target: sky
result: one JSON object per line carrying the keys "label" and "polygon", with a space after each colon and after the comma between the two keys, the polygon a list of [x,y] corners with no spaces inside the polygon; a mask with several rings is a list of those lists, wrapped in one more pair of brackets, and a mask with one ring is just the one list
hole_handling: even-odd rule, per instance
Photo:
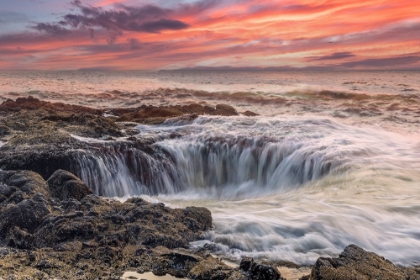
{"label": "sky", "polygon": [[359,70],[420,69],[420,0],[250,0],[155,0],[0,0],[0,70],[43,69],[48,70],[101,69],[138,70],[183,69],[269,69],[276,70],[303,69],[316,70],[320,69]]}

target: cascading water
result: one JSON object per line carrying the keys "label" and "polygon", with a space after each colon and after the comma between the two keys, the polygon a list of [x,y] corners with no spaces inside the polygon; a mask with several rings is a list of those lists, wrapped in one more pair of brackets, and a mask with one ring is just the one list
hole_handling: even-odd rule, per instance
{"label": "cascading water", "polygon": [[175,193],[179,188],[176,183],[178,181],[175,177],[177,176],[173,169],[173,165],[165,155],[157,150],[154,152],[155,157],[145,152],[137,147],[122,145],[115,143],[94,152],[89,151],[81,153],[77,158],[79,166],[78,173],[81,179],[90,186],[96,194],[109,197],[115,197],[132,196],[145,194],[150,195],[155,195],[161,193]]}
{"label": "cascading water", "polygon": [[241,111],[249,110],[262,115],[258,117],[200,117],[192,121],[172,119],[159,126],[138,126],[138,140],[153,139],[146,145],[136,145],[130,140],[104,141],[96,139],[78,139],[88,142],[89,149],[66,151],[66,160],[71,161],[70,171],[78,175],[98,194],[113,197],[123,197],[141,195],[146,199],[162,202],[173,207],[204,206],[211,210],[215,228],[206,234],[206,240],[192,245],[199,246],[209,242],[215,253],[234,257],[249,256],[292,261],[299,264],[313,264],[319,256],[337,256],[349,243],[355,243],[401,265],[420,265],[420,229],[420,144],[419,128],[420,106],[420,71],[281,71],[277,72],[259,71],[158,71],[149,73],[104,71],[45,72],[37,71],[0,72],[2,83],[0,91],[3,100],[31,95],[44,100],[105,108],[136,107],[146,104],[159,106],[196,103],[214,106],[220,102],[228,103]]}
{"label": "cascading water", "polygon": [[[203,117],[190,124],[168,122],[161,126],[138,126],[142,137],[159,135],[149,154],[138,148],[116,144],[100,151],[84,153],[78,157],[81,178],[90,185],[97,194],[108,196],[119,196],[173,194],[185,191],[204,191],[208,193],[223,195],[223,199],[238,199],[240,193],[246,190],[242,197],[270,192],[276,192],[296,187],[310,181],[315,180],[343,165],[348,160],[341,154],[333,153],[321,141],[316,140],[317,136],[300,139],[294,136],[286,137],[287,131],[280,131],[278,135],[258,135],[247,137],[240,134],[236,135],[219,133],[215,127],[215,122],[223,125],[224,119]],[[250,126],[239,119],[233,120],[233,127],[236,121],[243,126]],[[213,132],[207,133],[208,125],[213,126]],[[250,129],[259,125],[255,122]],[[177,137],[169,137],[176,132]],[[193,134],[186,131],[195,130]]]}
{"label": "cascading water", "polygon": [[[172,119],[159,126],[138,125],[139,139],[154,139],[147,148],[122,145],[115,143],[100,152],[84,153],[79,157],[80,177],[92,187],[96,193],[108,196],[124,196],[145,195],[174,206],[198,205],[207,207],[212,211],[215,228],[206,235],[206,242],[213,243],[214,252],[235,257],[249,255],[260,257],[293,261],[300,264],[311,264],[320,256],[336,256],[347,244],[354,243],[381,254],[399,264],[413,264],[420,261],[416,248],[420,247],[418,223],[420,219],[415,215],[419,199],[419,190],[416,184],[420,179],[420,145],[414,140],[372,128],[360,128],[335,122],[325,118],[289,117],[210,117],[206,116],[188,122],[182,119]],[[204,242],[197,242],[192,246],[202,246]]]}

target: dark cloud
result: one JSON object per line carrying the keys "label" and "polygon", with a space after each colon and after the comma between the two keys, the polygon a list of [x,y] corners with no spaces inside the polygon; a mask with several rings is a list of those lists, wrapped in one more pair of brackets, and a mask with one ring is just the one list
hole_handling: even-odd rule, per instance
{"label": "dark cloud", "polygon": [[35,29],[41,32],[44,32],[51,35],[56,36],[65,36],[69,34],[70,32],[68,29],[64,28],[58,24],[43,23],[39,23],[32,27]]}
{"label": "dark cloud", "polygon": [[162,30],[168,30],[166,29],[175,30],[179,30],[184,29],[188,27],[188,25],[182,22],[177,20],[161,19],[160,20],[147,22],[139,26],[137,30],[135,31],[144,31],[152,33],[158,33]]}
{"label": "dark cloud", "polygon": [[398,67],[405,66],[408,68],[412,66],[412,64],[414,64],[420,61],[420,56],[412,55],[408,56],[401,56],[388,58],[368,59],[351,62],[342,63],[341,66],[353,68],[357,67],[372,68],[393,68]]}
{"label": "dark cloud", "polygon": [[37,30],[51,35],[60,36],[68,35],[70,30],[66,28],[79,29],[83,28],[89,32],[91,38],[95,37],[94,28],[100,28],[108,30],[109,34],[108,43],[112,44],[126,31],[153,33],[159,33],[165,30],[179,30],[187,28],[189,25],[179,20],[173,19],[175,11],[170,9],[166,9],[152,5],[148,5],[137,7],[124,5],[120,4],[115,6],[114,9],[108,10],[98,7],[83,5],[81,1],[77,0],[70,3],[77,8],[77,12],[64,15],[61,20],[56,23],[39,23],[32,27]]}
{"label": "dark cloud", "polygon": [[336,60],[348,58],[356,56],[353,53],[349,52],[336,52],[332,54],[324,56],[316,57],[310,57],[309,56],[308,61],[313,61],[330,60]]}

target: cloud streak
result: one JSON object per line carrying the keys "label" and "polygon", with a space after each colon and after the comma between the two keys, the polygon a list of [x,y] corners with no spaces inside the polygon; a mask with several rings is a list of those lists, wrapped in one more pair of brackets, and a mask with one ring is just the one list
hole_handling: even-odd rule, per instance
{"label": "cloud streak", "polygon": [[397,57],[383,58],[371,59],[367,59],[350,62],[344,63],[341,65],[345,67],[355,68],[353,67],[366,68],[381,68],[386,67],[384,68],[403,65],[404,66],[411,67],[409,66],[414,65],[419,62],[420,62],[420,56],[399,56]]}
{"label": "cloud streak", "polygon": [[336,52],[330,55],[326,55],[318,57],[312,57],[307,60],[311,61],[315,61],[330,60],[339,60],[347,58],[350,58],[355,56],[353,53],[349,52]]}
{"label": "cloud streak", "polygon": [[402,0],[397,3],[392,0],[384,0],[379,3],[374,0],[354,1],[334,0],[319,4],[311,0],[226,0],[202,0],[191,2],[148,1],[143,5],[132,5],[140,1],[122,0],[73,0],[69,6],[67,0],[57,0],[55,10],[61,10],[53,20],[41,22],[31,19],[31,10],[11,11],[1,19],[3,27],[16,20],[16,15],[27,15],[30,25],[26,31],[19,33],[10,32],[0,36],[0,50],[7,50],[9,55],[0,62],[0,68],[7,69],[14,68],[67,69],[89,68],[124,69],[167,69],[205,67],[220,67],[228,69],[318,69],[322,68],[347,69],[391,69],[420,68],[417,52],[420,41],[420,18],[416,12],[420,7],[412,0]]}
{"label": "cloud streak", "polygon": [[77,9],[77,13],[68,13],[61,18],[60,21],[53,23],[38,23],[32,26],[33,29],[50,35],[64,37],[68,35],[74,30],[84,29],[88,30],[91,38],[95,38],[95,28],[101,28],[109,31],[108,43],[114,43],[118,37],[122,36],[125,31],[152,33],[159,33],[166,30],[180,30],[188,28],[188,24],[176,19],[172,18],[173,11],[169,9],[165,9],[152,5],[147,5],[138,7],[128,6],[120,4],[116,5],[114,9],[108,10],[98,7],[83,5],[80,0],[75,0],[70,3]]}

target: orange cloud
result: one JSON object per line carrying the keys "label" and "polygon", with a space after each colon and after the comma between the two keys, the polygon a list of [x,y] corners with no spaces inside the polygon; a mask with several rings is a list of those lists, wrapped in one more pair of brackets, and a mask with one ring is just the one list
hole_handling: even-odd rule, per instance
{"label": "orange cloud", "polygon": [[[85,67],[96,67],[111,66],[123,69],[148,69],[171,68],[175,65],[187,65],[192,67],[206,61],[213,60],[216,66],[227,66],[241,56],[240,65],[264,67],[275,64],[279,67],[289,65],[308,67],[323,65],[342,68],[369,67],[370,62],[374,68],[391,67],[386,62],[399,61],[395,68],[420,68],[420,63],[417,59],[420,40],[420,2],[407,0],[375,0],[355,1],[333,0],[326,2],[307,0],[273,0],[225,1],[203,0],[190,4],[180,4],[176,6],[131,6],[122,0],[98,0],[89,6],[79,1],[73,1],[75,10],[63,11],[64,17],[56,22],[38,23],[23,34],[0,35],[0,49],[9,56],[0,60],[0,68],[6,69],[17,68],[50,68],[75,69]],[[123,8],[113,4],[124,4]]]}

